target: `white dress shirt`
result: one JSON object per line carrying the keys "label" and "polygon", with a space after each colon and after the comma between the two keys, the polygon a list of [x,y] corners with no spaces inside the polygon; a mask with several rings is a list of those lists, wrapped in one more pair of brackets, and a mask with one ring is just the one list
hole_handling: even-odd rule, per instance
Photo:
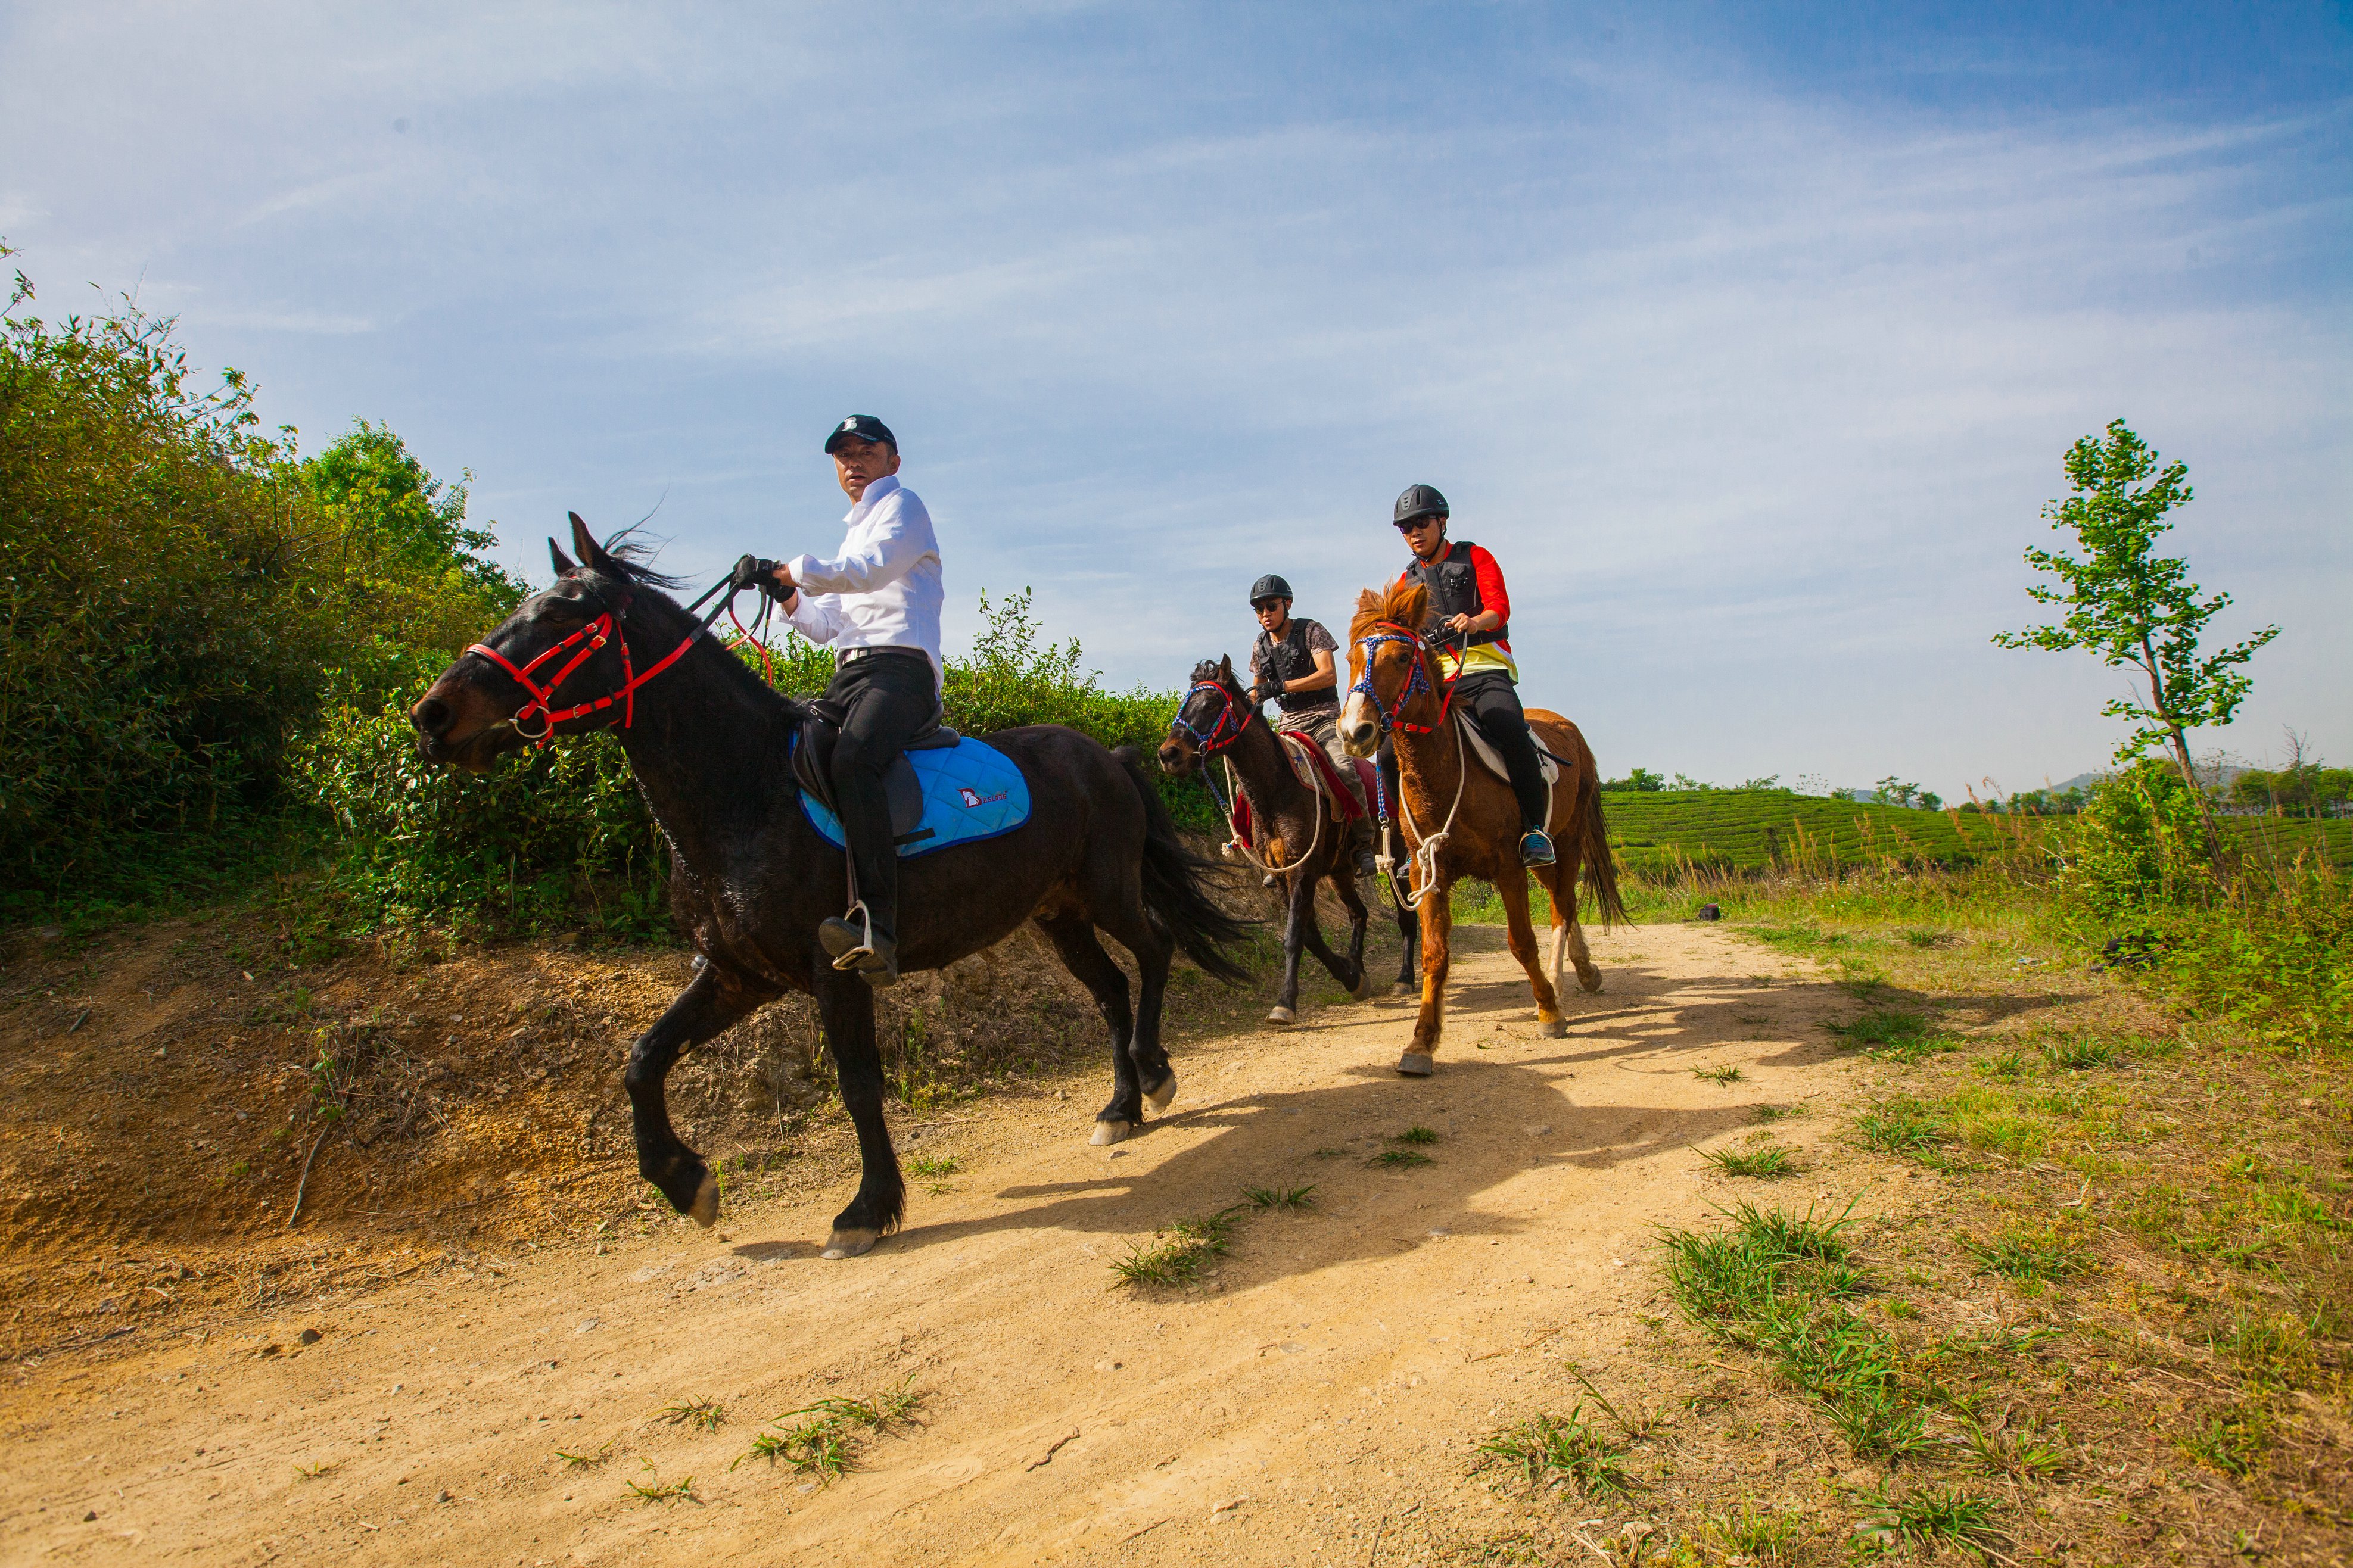
{"label": "white dress shirt", "polygon": [[799,591],[786,620],[810,641],[833,645],[838,651],[884,647],[921,649],[930,658],[936,679],[944,678],[941,649],[942,589],[941,561],[932,522],[921,500],[892,475],[873,480],[845,518],[849,529],[838,556],[828,560],[804,554],[786,563]]}

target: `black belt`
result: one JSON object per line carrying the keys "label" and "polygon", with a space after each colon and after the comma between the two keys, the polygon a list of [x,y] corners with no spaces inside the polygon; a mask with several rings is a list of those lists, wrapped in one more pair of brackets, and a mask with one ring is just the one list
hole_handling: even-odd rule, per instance
{"label": "black belt", "polygon": [[921,648],[894,646],[877,646],[842,650],[837,654],[838,668],[871,657],[896,657],[918,659],[929,666],[931,662],[930,656]]}

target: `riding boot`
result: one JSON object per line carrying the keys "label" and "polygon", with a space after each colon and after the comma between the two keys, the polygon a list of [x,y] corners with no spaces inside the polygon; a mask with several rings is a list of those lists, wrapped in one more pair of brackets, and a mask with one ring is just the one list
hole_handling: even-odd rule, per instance
{"label": "riding boot", "polygon": [[931,721],[938,710],[935,679],[927,659],[886,654],[843,664],[828,693],[846,714],[830,763],[837,810],[855,874],[860,906],[820,926],[820,941],[838,965],[846,958],[866,982],[881,989],[897,979],[898,866],[884,784],[885,773],[907,741]]}

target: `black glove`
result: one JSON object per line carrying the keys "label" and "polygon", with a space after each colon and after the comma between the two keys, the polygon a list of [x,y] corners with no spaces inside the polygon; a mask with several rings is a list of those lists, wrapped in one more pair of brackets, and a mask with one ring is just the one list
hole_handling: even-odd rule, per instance
{"label": "black glove", "polygon": [[1277,695],[1280,686],[1261,680],[1250,688],[1249,694],[1250,704],[1253,708],[1261,707],[1265,702]]}
{"label": "black glove", "polygon": [[784,596],[773,575],[778,563],[771,560],[756,558],[747,553],[739,559],[731,574],[730,585],[732,591],[741,591],[756,588],[773,597]]}

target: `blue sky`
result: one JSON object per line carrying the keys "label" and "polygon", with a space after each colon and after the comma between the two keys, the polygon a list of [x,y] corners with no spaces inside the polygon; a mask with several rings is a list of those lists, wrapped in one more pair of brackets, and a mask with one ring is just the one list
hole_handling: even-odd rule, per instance
{"label": "blue sky", "polygon": [[652,516],[675,571],[829,546],[844,503],[817,446],[848,411],[892,421],[944,539],[952,646],[971,637],[979,593],[1033,587],[1047,623],[1116,682],[1174,686],[1197,657],[1246,650],[1248,582],[1280,570],[1325,620],[1402,563],[1387,510],[1408,482],[1436,482],[1511,577],[1525,698],[1578,720],[1607,771],[1641,764],[1726,782],[1761,773],[2026,787],[2102,763],[2116,732],[2096,709],[2123,682],[2088,658],[1996,650],[1989,634],[2027,621],[2022,563],[2068,442],[2120,416],[2189,470],[2199,495],[2174,537],[2200,578],[2238,596],[2222,635],[2282,623],[2238,726],[2197,738],[2261,758],[2293,724],[2334,761],[2353,761],[2351,449],[2353,28],[2346,7],[1150,6],[1034,4],[953,8],[17,6],[0,14],[0,227],[52,310],[116,289],[179,317],[191,358],[250,372],[267,416],[320,446],[358,416],[388,421],[439,474],[474,471],[474,519],[497,521],[508,562],[543,578],[543,538],[572,507],[603,526]]}

